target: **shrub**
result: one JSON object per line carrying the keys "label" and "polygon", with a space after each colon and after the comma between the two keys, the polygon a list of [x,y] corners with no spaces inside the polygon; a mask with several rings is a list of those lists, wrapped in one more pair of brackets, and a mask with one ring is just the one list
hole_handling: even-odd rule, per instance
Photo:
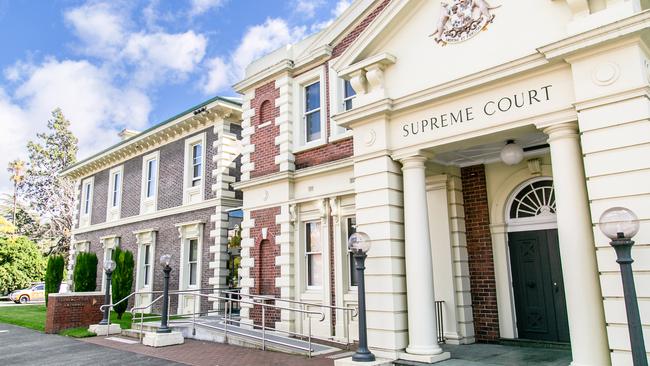
{"label": "shrub", "polygon": [[59,255],[51,255],[48,259],[46,272],[45,277],[45,299],[47,305],[49,294],[52,293],[58,293],[60,288],[61,283],[63,279],[65,265],[63,256]]}
{"label": "shrub", "polygon": [[[133,284],[133,273],[135,265],[132,252],[118,248],[116,248],[113,253],[113,259],[116,263],[115,269],[112,275],[112,300],[114,304],[118,302],[127,296],[130,295]],[[123,314],[127,310],[128,301],[125,301],[114,307],[114,311],[118,314],[118,319],[121,319]]]}
{"label": "shrub", "polygon": [[38,246],[27,238],[22,236],[10,237],[4,237],[0,236],[0,294],[4,293],[8,293],[14,290],[26,288],[33,282],[39,282],[43,281],[45,272],[46,262]]}
{"label": "shrub", "polygon": [[96,284],[98,260],[95,253],[79,253],[77,256],[73,275],[74,287],[75,291],[80,292],[90,292],[96,290]]}

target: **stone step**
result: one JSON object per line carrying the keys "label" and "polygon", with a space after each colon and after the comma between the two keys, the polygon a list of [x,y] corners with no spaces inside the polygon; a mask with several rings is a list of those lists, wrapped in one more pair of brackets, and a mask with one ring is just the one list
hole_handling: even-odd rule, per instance
{"label": "stone step", "polygon": [[122,329],[121,334],[123,336],[131,338],[139,338],[142,333],[139,329]]}

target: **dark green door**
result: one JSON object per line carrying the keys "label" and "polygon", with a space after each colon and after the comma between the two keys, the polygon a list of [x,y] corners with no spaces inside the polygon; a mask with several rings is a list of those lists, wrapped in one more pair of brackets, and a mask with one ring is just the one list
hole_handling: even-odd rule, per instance
{"label": "dark green door", "polygon": [[561,265],[558,243],[557,230],[541,230],[537,231],[517,232],[509,233],[509,244],[518,332],[519,338],[535,340],[563,342],[569,342],[569,335]]}

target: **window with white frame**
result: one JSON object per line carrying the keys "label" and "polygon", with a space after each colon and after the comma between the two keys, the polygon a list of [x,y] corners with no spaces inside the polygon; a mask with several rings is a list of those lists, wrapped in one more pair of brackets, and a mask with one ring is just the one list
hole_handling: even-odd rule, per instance
{"label": "window with white frame", "polygon": [[[358,276],[355,263],[353,254],[348,249],[348,261],[349,279],[349,283],[350,287],[355,287],[358,283]],[[344,222],[346,226],[345,231],[346,236],[345,237],[346,240],[345,245],[347,249],[347,240],[349,240],[350,236],[356,232],[356,217],[347,217]]]}
{"label": "window with white frame", "polygon": [[188,283],[189,286],[197,286],[198,270],[198,239],[190,239],[188,245],[188,268],[189,272]]}
{"label": "window with white frame", "polygon": [[80,207],[79,222],[79,227],[86,227],[91,225],[92,208],[94,180],[94,177],[92,177],[87,179],[82,182],[82,187]]}
{"label": "window with white frame", "polygon": [[149,245],[144,245],[143,248],[144,252],[143,253],[142,263],[143,271],[143,286],[147,288],[150,284],[151,262],[151,246]]}
{"label": "window with white frame", "polygon": [[204,174],[204,170],[205,162],[204,158],[205,154],[206,134],[203,133],[187,139],[185,143],[185,178],[184,185],[185,197],[184,202],[187,204],[200,202],[203,200]]}
{"label": "window with white frame", "polygon": [[159,152],[157,151],[148,155],[143,158],[143,166],[142,170],[143,174],[142,179],[141,206],[141,214],[155,212],[157,208],[158,182],[159,171],[158,166],[159,156]]}
{"label": "window with white frame", "polygon": [[318,288],[322,287],[323,277],[323,258],[321,234],[321,225],[320,221],[313,221],[311,222],[305,222],[305,249],[307,273],[307,284],[308,288]]}
{"label": "window with white frame", "polygon": [[304,113],[303,117],[304,123],[304,130],[305,144],[322,139],[321,138],[322,131],[321,130],[321,108],[320,85],[320,81],[309,85],[304,88]]}
{"label": "window with white frame", "polygon": [[120,219],[120,213],[122,192],[122,188],[123,166],[119,166],[114,168],[110,170],[109,177],[109,185],[107,215],[107,221],[112,221]]}
{"label": "window with white frame", "polygon": [[327,134],[326,127],[326,110],[325,106],[326,102],[325,98],[326,94],[325,87],[326,83],[325,76],[325,67],[320,67],[297,77],[294,86],[294,93],[296,100],[294,101],[295,115],[298,120],[294,122],[295,150],[298,151],[315,147],[326,143]]}
{"label": "window with white frame", "polygon": [[352,109],[353,105],[353,100],[356,96],[356,91],[352,88],[351,83],[349,80],[343,80],[343,92],[342,107],[343,111],[347,111]]}
{"label": "window with white frame", "polygon": [[202,143],[196,143],[191,146],[192,160],[192,171],[191,186],[193,187],[197,186],[201,184],[203,159],[202,152]]}

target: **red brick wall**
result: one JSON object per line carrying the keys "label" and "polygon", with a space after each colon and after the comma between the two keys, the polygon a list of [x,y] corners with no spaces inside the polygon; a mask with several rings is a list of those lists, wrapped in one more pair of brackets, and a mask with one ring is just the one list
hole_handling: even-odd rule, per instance
{"label": "red brick wall", "polygon": [[358,37],[372,22],[384,9],[392,0],[385,0],[373,10],[348,34],[338,43],[334,46],[333,51],[332,58],[340,56]]}
{"label": "red brick wall", "polygon": [[465,215],[467,244],[474,324],[476,340],[486,342],[493,342],[499,338],[499,328],[494,265],[490,227],[485,171],[484,165],[477,165],[461,169]]}
{"label": "red brick wall", "polygon": [[[275,84],[275,80],[255,89],[255,96],[251,103],[251,108],[255,108],[255,114],[252,118],[251,124],[255,127],[255,131],[251,137],[251,143],[255,146],[255,150],[251,155],[251,162],[254,163],[254,169],[251,173],[251,178],[259,177],[279,171],[279,166],[275,164],[275,158],[279,153],[279,147],[275,145],[275,139],[280,133],[279,127],[275,125],[275,120],[279,115],[279,107],[275,105],[276,98],[278,98],[280,93]],[[269,126],[258,128],[259,124],[271,121]]]}
{"label": "red brick wall", "polygon": [[[275,207],[261,210],[251,211],[251,217],[255,223],[255,227],[250,229],[250,235],[255,241],[255,245],[251,250],[250,254],[254,261],[254,266],[251,270],[250,276],[254,279],[254,287],[250,289],[250,293],[254,295],[265,295],[273,297],[281,297],[280,289],[275,286],[275,282],[276,278],[281,276],[280,267],[275,265],[275,258],[280,255],[280,248],[275,241],[276,236],[280,234],[280,226],[276,224],[276,217],[281,212],[279,207]],[[280,312],[274,309],[267,308],[265,311],[265,327],[275,327],[275,322],[280,321]],[[260,306],[254,306],[251,312],[251,316],[257,326],[262,323],[262,314]],[[262,239],[262,228],[268,228],[267,239]],[[273,301],[267,303],[273,304]]]}
{"label": "red brick wall", "polygon": [[86,294],[77,293],[73,294],[50,294],[48,299],[45,332],[49,334],[56,333],[65,329],[81,327],[86,327],[90,325],[99,323],[102,319],[102,313],[99,307],[103,304],[104,296],[99,293],[95,292]]}

